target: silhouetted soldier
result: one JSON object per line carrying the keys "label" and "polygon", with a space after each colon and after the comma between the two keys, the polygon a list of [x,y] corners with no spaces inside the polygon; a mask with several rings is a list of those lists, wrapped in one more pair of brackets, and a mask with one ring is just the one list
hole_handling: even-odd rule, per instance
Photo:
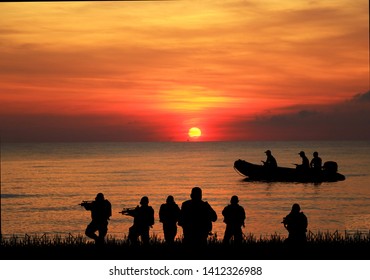
{"label": "silhouetted soldier", "polygon": [[223,242],[228,243],[233,236],[235,243],[242,243],[242,229],[245,225],[244,221],[246,217],[244,208],[238,204],[239,201],[238,196],[231,196],[230,204],[223,209],[222,214],[224,217],[224,221],[226,225],[226,230],[225,230]]}
{"label": "silhouetted soldier", "polygon": [[191,199],[186,201],[182,203],[180,214],[179,224],[183,229],[184,238],[184,242],[189,245],[196,247],[196,246],[204,247],[207,243],[207,238],[210,233],[212,229],[212,222],[215,222],[217,219],[217,215],[216,213],[209,204],[209,203],[202,200],[202,190],[198,187],[194,187],[190,195]]}
{"label": "silhouetted soldier", "polygon": [[266,157],[267,155],[266,161],[262,161],[265,167],[272,169],[278,168],[277,167],[277,163],[276,159],[272,156],[272,154],[270,150],[266,150],[268,151],[265,151]]}
{"label": "silhouetted soldier", "polygon": [[[94,201],[90,202],[84,202],[80,204],[87,210],[91,211],[91,215],[92,221],[87,227],[85,231],[85,235],[95,240],[96,244],[104,244],[104,239],[107,233],[108,229],[108,220],[112,214],[111,203],[105,199],[103,193],[98,193]],[[95,231],[99,231],[99,235],[96,235]]]}
{"label": "silhouetted soldier", "polygon": [[177,223],[179,219],[180,211],[180,210],[179,206],[175,203],[174,199],[175,198],[171,195],[166,198],[166,203],[161,205],[159,212],[159,216],[160,220],[163,224],[163,229],[165,241],[168,243],[173,243],[176,235],[177,233]]}
{"label": "silhouetted soldier", "polygon": [[134,217],[133,225],[129,229],[129,233],[128,238],[131,242],[135,244],[138,242],[138,238],[141,237],[141,241],[145,244],[149,244],[149,232],[150,228],[154,223],[154,212],[153,208],[149,204],[149,200],[147,196],[141,197],[140,204],[142,206],[138,206],[134,209],[129,209],[126,214]]}
{"label": "silhouetted soldier", "polygon": [[302,159],[302,164],[296,164],[297,169],[303,171],[305,171],[309,169],[309,161],[307,157],[306,156],[304,151],[300,151],[302,152],[299,152],[299,154]]}
{"label": "silhouetted soldier", "polygon": [[299,204],[293,204],[291,211],[283,220],[284,227],[288,230],[289,234],[288,237],[287,242],[291,244],[302,244],[306,242],[306,234],[307,230],[308,222],[307,218],[304,213],[300,211],[300,207]]}
{"label": "silhouetted soldier", "polygon": [[322,167],[322,159],[318,156],[318,152],[315,151],[313,154],[313,158],[310,163],[310,168],[314,170],[316,172],[314,173],[319,173],[321,171]]}

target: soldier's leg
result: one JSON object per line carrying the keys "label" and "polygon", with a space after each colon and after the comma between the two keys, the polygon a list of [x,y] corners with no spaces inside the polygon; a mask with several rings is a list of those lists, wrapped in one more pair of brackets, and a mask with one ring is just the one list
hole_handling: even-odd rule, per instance
{"label": "soldier's leg", "polygon": [[224,236],[223,243],[228,244],[233,234],[232,230],[231,230],[230,226],[227,225],[225,231]]}
{"label": "soldier's leg", "polygon": [[136,227],[135,226],[131,226],[129,229],[128,240],[129,238],[130,242],[136,244],[138,241],[138,232]]}
{"label": "soldier's leg", "polygon": [[95,242],[98,238],[98,237],[95,233],[98,229],[98,227],[94,221],[92,221],[87,227],[85,231],[86,236],[87,236],[95,240]]}
{"label": "soldier's leg", "polygon": [[165,242],[167,242],[167,244],[170,240],[170,231],[168,225],[164,224],[163,225],[163,230]]}
{"label": "soldier's leg", "polygon": [[142,229],[140,234],[141,236],[141,237],[143,244],[149,244],[149,228],[145,229]]}
{"label": "soldier's leg", "polygon": [[99,225],[99,234],[98,239],[99,243],[104,243],[104,239],[107,233],[108,229],[108,222],[106,222]]}
{"label": "soldier's leg", "polygon": [[199,243],[200,241],[199,245],[201,248],[205,248],[207,245],[208,235],[209,237],[208,233],[210,232],[206,231],[208,232],[205,232],[198,236],[200,237],[199,239]]}
{"label": "soldier's leg", "polygon": [[187,246],[188,245],[192,243],[192,238],[193,240],[192,235],[190,230],[189,232],[189,229],[183,227],[183,230],[184,242]]}
{"label": "soldier's leg", "polygon": [[176,235],[177,233],[177,228],[176,224],[174,225],[169,224],[171,225],[166,224],[166,226],[164,223],[163,228],[165,240],[168,243],[173,243]]}
{"label": "soldier's leg", "polygon": [[240,227],[236,227],[234,233],[234,239],[235,243],[239,243],[238,244],[242,243],[242,229]]}

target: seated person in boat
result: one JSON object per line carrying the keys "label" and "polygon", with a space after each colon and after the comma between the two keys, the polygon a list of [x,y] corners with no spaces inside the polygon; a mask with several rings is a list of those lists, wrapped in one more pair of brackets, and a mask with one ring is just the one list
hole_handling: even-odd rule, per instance
{"label": "seated person in boat", "polygon": [[266,155],[267,156],[266,161],[262,161],[265,167],[272,169],[277,168],[277,163],[276,159],[272,156],[272,154],[270,150],[266,150],[268,151],[265,151]]}
{"label": "seated person in boat", "polygon": [[299,154],[302,159],[302,164],[295,164],[298,171],[299,170],[304,171],[309,169],[309,161],[307,157],[306,156],[304,151],[301,151]]}
{"label": "seated person in boat", "polygon": [[310,163],[310,168],[314,170],[316,172],[317,172],[321,171],[322,167],[322,159],[318,156],[318,152],[315,151],[313,154],[313,158]]}

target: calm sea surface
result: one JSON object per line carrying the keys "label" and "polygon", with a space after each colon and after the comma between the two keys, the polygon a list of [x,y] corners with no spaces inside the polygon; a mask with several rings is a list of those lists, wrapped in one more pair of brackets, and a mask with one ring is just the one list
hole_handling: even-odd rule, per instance
{"label": "calm sea surface", "polygon": [[[133,207],[139,204],[140,198],[145,195],[149,197],[151,206],[155,209],[156,222],[151,232],[162,237],[162,227],[158,217],[158,210],[168,195],[173,195],[179,205],[189,198],[190,190],[195,186],[203,187],[203,199],[208,201],[218,214],[218,219],[213,228],[220,238],[225,230],[221,211],[229,202],[231,195],[238,195],[247,213],[246,226],[243,233],[252,233],[258,236],[278,233],[286,236],[286,232],[281,223],[282,217],[289,213],[292,203],[299,203],[309,220],[310,231],[359,230],[370,230],[370,142],[186,142],[182,143],[102,143],[2,144],[1,153],[1,228],[3,236],[31,234],[84,234],[85,227],[90,221],[90,213],[78,205],[82,200],[93,200],[98,192],[103,192],[106,198],[112,203],[113,211],[108,233],[118,238],[123,238],[132,222],[132,218],[117,213],[124,207]],[[313,151],[317,151],[324,161],[333,160],[339,164],[339,172],[346,176],[346,181],[322,184],[247,182],[233,169],[233,162],[240,158],[259,164],[265,157],[265,149],[271,149],[280,166],[293,167],[292,163],[300,163],[298,152],[304,150],[310,159]],[[183,234],[180,227],[178,234]]]}

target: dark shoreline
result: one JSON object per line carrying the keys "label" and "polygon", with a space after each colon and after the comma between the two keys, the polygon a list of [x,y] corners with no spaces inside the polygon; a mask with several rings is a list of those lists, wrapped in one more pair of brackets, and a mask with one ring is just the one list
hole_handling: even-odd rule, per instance
{"label": "dark shoreline", "polygon": [[165,243],[160,239],[153,237],[149,245],[132,245],[125,239],[107,238],[107,242],[102,246],[97,246],[82,236],[74,237],[70,235],[66,237],[55,236],[51,239],[45,235],[39,237],[35,236],[15,237],[1,240],[0,249],[0,260],[7,260],[370,260],[370,233],[358,233],[349,236],[345,236],[335,233],[327,233],[309,234],[307,242],[303,245],[288,246],[284,239],[277,235],[272,235],[268,238],[256,238],[252,236],[246,237],[240,245],[225,245],[219,240],[211,237],[206,248],[190,248],[184,245],[180,238],[171,246]]}
{"label": "dark shoreline", "polygon": [[237,247],[218,245],[209,246],[202,251],[198,250],[191,250],[180,245],[175,246],[171,248],[159,245],[144,247],[109,245],[99,248],[92,244],[84,246],[44,246],[34,247],[30,246],[22,247],[7,247],[1,246],[1,260],[370,260],[370,243],[353,245],[343,244],[312,244],[308,243],[304,249],[290,249],[285,247],[284,244],[266,244],[244,245]]}

